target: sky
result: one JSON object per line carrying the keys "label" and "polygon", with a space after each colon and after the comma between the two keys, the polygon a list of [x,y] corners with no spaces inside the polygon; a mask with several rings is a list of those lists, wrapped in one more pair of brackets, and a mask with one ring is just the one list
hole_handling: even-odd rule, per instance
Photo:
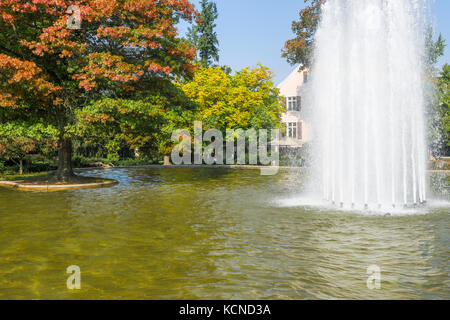
{"label": "sky", "polygon": [[[275,75],[274,81],[277,85],[295,69],[281,56],[281,50],[287,40],[294,37],[291,27],[292,21],[298,20],[299,12],[305,5],[303,0],[216,0],[219,16],[216,31],[218,35],[220,50],[220,65],[229,65],[234,70],[238,70],[246,66],[254,66],[259,62],[271,68]],[[440,66],[446,63],[450,63],[450,0],[429,0],[431,4],[431,20],[437,33],[441,33],[448,44],[444,55],[439,62]],[[184,35],[188,26],[184,24],[180,24],[180,32]],[[199,0],[191,0],[199,10]]]}

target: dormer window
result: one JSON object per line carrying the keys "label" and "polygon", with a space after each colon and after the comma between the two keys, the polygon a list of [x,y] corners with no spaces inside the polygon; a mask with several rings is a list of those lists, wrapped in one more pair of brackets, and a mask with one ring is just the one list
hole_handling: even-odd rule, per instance
{"label": "dormer window", "polygon": [[288,97],[287,102],[287,110],[290,111],[300,111],[301,107],[301,97],[297,96],[295,97]]}

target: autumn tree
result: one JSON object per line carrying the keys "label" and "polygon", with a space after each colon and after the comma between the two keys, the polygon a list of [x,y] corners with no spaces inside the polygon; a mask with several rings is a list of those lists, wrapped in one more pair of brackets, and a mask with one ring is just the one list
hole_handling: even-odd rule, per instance
{"label": "autumn tree", "polygon": [[[88,0],[71,1],[61,0],[1,0],[0,5],[0,107],[1,119],[8,121],[14,119],[55,126],[58,131],[58,168],[54,179],[61,181],[70,181],[73,176],[71,160],[73,136],[77,133],[80,120],[103,121],[109,123],[121,120],[100,111],[108,102],[119,101],[112,104],[122,115],[147,113],[149,122],[153,121],[146,101],[153,102],[156,94],[175,77],[190,78],[194,68],[191,62],[195,57],[195,51],[187,41],[177,36],[176,24],[182,19],[191,22],[195,13],[193,6],[188,0]],[[68,24],[79,11],[81,18],[81,28],[77,29]],[[91,111],[96,107],[100,107],[93,118],[88,118],[89,112],[82,112],[86,108]],[[129,134],[137,133],[130,129]]]}
{"label": "autumn tree", "polygon": [[293,65],[300,64],[305,68],[310,68],[313,51],[314,36],[319,22],[321,7],[325,0],[305,0],[303,1],[309,5],[299,12],[299,20],[292,22],[292,30],[296,37],[286,42],[282,51],[282,57],[287,59],[288,62]]}
{"label": "autumn tree", "polygon": [[208,67],[215,62],[219,62],[219,44],[215,30],[216,26],[215,21],[218,17],[217,7],[215,2],[207,0],[201,0],[200,4],[201,6],[201,14],[198,23],[191,27],[188,32],[188,38],[194,45],[197,50],[199,61],[202,67]]}

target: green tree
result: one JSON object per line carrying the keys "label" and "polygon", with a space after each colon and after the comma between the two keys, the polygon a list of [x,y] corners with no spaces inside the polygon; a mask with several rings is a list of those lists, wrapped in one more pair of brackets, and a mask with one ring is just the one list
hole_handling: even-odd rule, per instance
{"label": "green tree", "polygon": [[436,65],[440,57],[444,55],[446,45],[444,39],[440,33],[435,41],[434,38],[434,32],[433,27],[429,26],[425,33],[425,46],[426,50],[425,63],[425,67],[427,72],[429,76],[434,76],[437,72]]}
{"label": "green tree", "polygon": [[427,138],[432,154],[437,158],[441,157],[445,151],[446,145],[446,136],[443,118],[445,117],[441,105],[441,100],[442,90],[440,90],[440,83],[438,70],[436,65],[440,57],[444,54],[445,42],[440,34],[434,41],[434,31],[432,27],[430,27],[426,30],[425,37],[425,55],[424,59],[425,89],[425,99],[426,103],[425,107],[427,122]]}
{"label": "green tree", "polygon": [[[77,2],[81,15],[81,30],[70,28],[67,23],[72,14],[68,9],[69,3],[65,1],[43,0],[1,0],[0,6],[0,117],[5,121],[20,119],[33,123],[51,124],[58,129],[58,169],[53,179],[61,181],[70,181],[74,175],[72,169],[72,139],[79,121],[80,111],[86,108],[104,107],[105,98],[123,102],[122,110],[129,108],[130,113],[141,107],[141,113],[147,112],[147,105],[139,103],[158,92],[173,79],[180,77],[190,78],[194,69],[192,62],[195,57],[195,49],[185,40],[177,36],[176,24],[182,19],[191,22],[195,13],[193,6],[188,0],[160,0],[156,1],[136,0],[131,1],[115,0],[104,1],[88,0]],[[135,130],[130,130],[129,134],[136,134]]]}
{"label": "green tree", "polygon": [[438,79],[439,86],[440,102],[440,110],[442,122],[443,132],[444,132],[443,137],[444,142],[448,149],[450,146],[450,65],[446,64],[445,63]]}
{"label": "green tree", "polygon": [[310,4],[299,12],[299,21],[292,21],[292,30],[296,37],[287,41],[282,50],[282,57],[287,59],[288,62],[293,65],[300,64],[305,68],[310,68],[313,51],[314,36],[318,26],[320,15],[320,11],[324,0],[304,0],[305,3]]}
{"label": "green tree", "polygon": [[197,24],[190,28],[188,32],[188,38],[194,45],[197,50],[199,61],[202,67],[210,67],[214,62],[219,62],[219,44],[215,30],[216,26],[215,21],[218,17],[217,7],[215,2],[207,0],[201,0],[200,4],[201,6],[201,16]]}
{"label": "green tree", "polygon": [[45,126],[39,123],[38,124],[34,124],[16,121],[5,123],[0,123],[0,159],[8,160],[14,162],[19,168],[19,174],[23,174],[23,162],[29,154],[39,152],[44,154],[48,154],[50,150],[56,149],[57,143],[58,131],[53,126]]}
{"label": "green tree", "polygon": [[108,153],[111,157],[118,156],[117,152],[124,144],[132,149],[139,150],[139,154],[146,155],[151,155],[157,152],[163,155],[169,155],[172,147],[171,134],[175,129],[186,128],[192,123],[193,105],[179,88],[171,83],[167,83],[156,93],[137,99],[115,99],[107,97],[95,101],[91,104],[77,111],[76,115],[79,121],[74,133],[77,137],[82,137],[83,141],[96,144],[106,142]]}

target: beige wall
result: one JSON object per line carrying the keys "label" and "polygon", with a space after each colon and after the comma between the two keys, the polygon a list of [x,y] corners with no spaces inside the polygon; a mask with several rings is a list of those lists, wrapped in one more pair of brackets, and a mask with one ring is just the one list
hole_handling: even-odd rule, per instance
{"label": "beige wall", "polygon": [[280,145],[300,146],[304,143],[310,141],[312,137],[311,134],[311,126],[303,120],[304,107],[305,108],[303,96],[304,72],[299,72],[300,65],[292,71],[292,72],[285,80],[278,85],[279,91],[280,89],[280,94],[284,97],[298,96],[302,97],[302,107],[300,112],[294,111],[286,111],[282,116],[282,122],[286,124],[286,123],[291,122],[302,122],[302,139],[281,138]]}

